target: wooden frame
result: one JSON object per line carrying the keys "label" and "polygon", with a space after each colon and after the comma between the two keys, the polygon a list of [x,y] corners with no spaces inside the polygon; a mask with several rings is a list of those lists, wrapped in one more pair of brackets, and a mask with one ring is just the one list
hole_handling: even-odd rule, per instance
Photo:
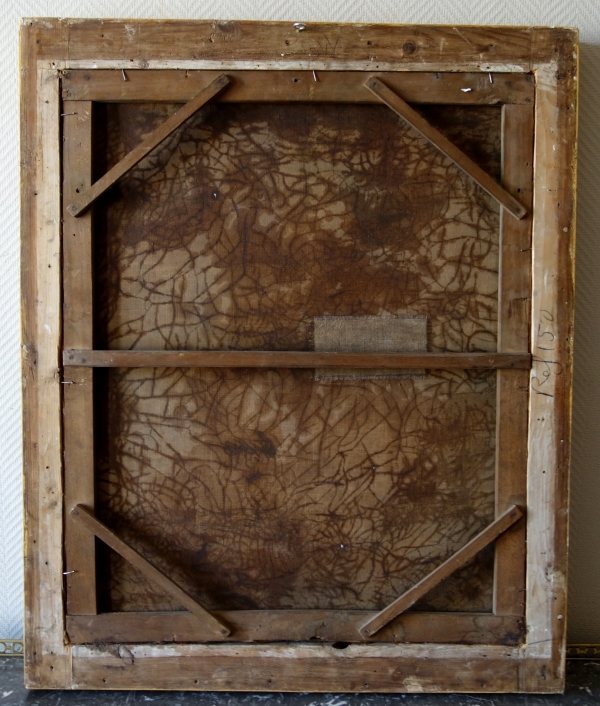
{"label": "wooden frame", "polygon": [[[21,44],[22,90],[23,371],[26,496],[26,680],[32,688],[132,688],[315,691],[560,692],[564,684],[568,471],[571,391],[577,36],[573,30],[474,27],[311,25],[301,32],[288,23],[35,20],[23,20]],[[94,536],[66,515],[75,505],[94,506],[93,481],[76,469],[93,465],[92,440],[87,432],[92,413],[92,366],[155,364],[200,365],[271,365],[326,366],[434,367],[434,356],[351,354],[297,353],[199,353],[93,351],[91,323],[91,234],[89,213],[69,208],[91,185],[90,154],[92,100],[190,100],[219,73],[226,73],[235,87],[216,100],[252,100],[257,84],[280,100],[380,100],[360,87],[373,74],[410,102],[502,103],[505,136],[503,188],[520,203],[519,219],[503,212],[499,342],[497,354],[445,356],[443,366],[498,368],[498,400],[496,517],[501,519],[513,505],[527,507],[527,518],[498,540],[494,615],[450,614],[440,617],[444,644],[434,644],[428,616],[409,613],[396,619],[404,632],[403,645],[390,642],[351,645],[342,651],[329,644],[305,644],[322,625],[324,642],[357,641],[357,627],[370,625],[375,615],[357,611],[347,617],[343,629],[327,632],[327,615],[315,611],[295,624],[291,613],[275,615],[269,627],[250,611],[235,611],[239,615],[212,614],[216,621],[235,626],[231,644],[187,645],[203,636],[180,614],[139,615],[124,627],[116,616],[95,615]],[[283,645],[240,644],[246,639],[272,639],[278,631],[298,643]],[[61,148],[61,117],[77,112],[77,122]],[[524,617],[525,638],[506,642]],[[529,410],[518,401],[529,388]],[[84,561],[90,571],[70,573]]]}

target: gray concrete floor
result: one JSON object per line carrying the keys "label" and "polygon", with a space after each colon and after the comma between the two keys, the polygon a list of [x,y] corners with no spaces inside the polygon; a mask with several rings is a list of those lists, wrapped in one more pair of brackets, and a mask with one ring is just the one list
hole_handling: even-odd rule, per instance
{"label": "gray concrete floor", "polygon": [[297,694],[164,692],[124,691],[27,691],[23,686],[23,662],[21,658],[6,657],[0,659],[0,706],[17,706],[24,704],[31,706],[127,706],[135,704],[145,704],[177,706],[303,706],[403,706],[408,703],[417,706],[504,706],[536,706],[564,704],[571,706],[586,706],[590,704],[600,704],[600,661],[595,662],[574,660],[567,663],[567,688],[564,696],[514,695],[437,695],[419,694],[415,695]]}

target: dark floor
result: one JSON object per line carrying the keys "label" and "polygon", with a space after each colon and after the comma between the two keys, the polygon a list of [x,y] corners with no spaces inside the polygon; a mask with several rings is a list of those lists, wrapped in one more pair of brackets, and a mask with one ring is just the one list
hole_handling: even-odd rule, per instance
{"label": "dark floor", "polygon": [[123,706],[133,704],[144,704],[152,702],[156,705],[183,706],[191,705],[212,706],[346,706],[403,706],[408,703],[417,706],[438,706],[445,704],[456,706],[536,706],[559,704],[582,706],[590,704],[600,704],[600,661],[576,660],[567,662],[567,688],[564,696],[514,695],[424,695],[291,694],[218,693],[115,691],[28,691],[23,688],[23,662],[21,658],[6,657],[0,659],[0,706],[17,706],[21,704],[48,706]]}

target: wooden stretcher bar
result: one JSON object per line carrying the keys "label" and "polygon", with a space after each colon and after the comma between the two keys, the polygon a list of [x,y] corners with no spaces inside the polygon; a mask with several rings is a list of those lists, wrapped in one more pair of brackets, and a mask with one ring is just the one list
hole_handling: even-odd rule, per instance
{"label": "wooden stretcher bar", "polygon": [[227,367],[231,368],[248,367],[272,368],[276,367],[299,368],[330,367],[369,368],[385,368],[470,369],[476,368],[491,369],[530,369],[532,356],[528,353],[351,353],[300,351],[180,351],[64,350],[62,363],[67,367],[73,366],[88,367]]}
{"label": "wooden stretcher bar", "polygon": [[408,609],[443,580],[469,561],[479,552],[500,536],[523,516],[523,511],[517,506],[513,506],[504,513],[457,552],[380,612],[361,626],[359,632],[365,637],[372,636],[391,620]]}
{"label": "wooden stretcher bar", "polygon": [[81,194],[78,200],[68,205],[67,211],[76,217],[85,211],[93,202],[119,179],[137,165],[140,161],[194,114],[216,94],[229,84],[229,79],[224,74],[220,74],[207,86],[199,92],[197,96],[187,103],[178,111],[155,130],[87,190]]}
{"label": "wooden stretcher bar", "polygon": [[117,536],[82,505],[77,505],[70,512],[71,517],[118,553],[151,580],[165,590],[185,607],[202,623],[205,630],[215,637],[229,636],[230,631],[226,626],[214,617],[192,597],[172,580],[155,567],[135,550]]}
{"label": "wooden stretcher bar", "polygon": [[[99,69],[91,71],[81,69],[65,71],[62,82],[62,96],[64,100],[111,102],[188,102],[221,71],[201,70],[179,70],[125,69]],[[271,71],[227,70],[230,85],[227,90],[214,96],[213,102],[312,102],[379,103],[379,98],[363,90],[364,72],[307,70]],[[533,105],[534,83],[532,73],[387,72],[376,74],[393,90],[401,94],[407,102],[419,104],[484,105],[512,104]]]}
{"label": "wooden stretcher bar", "polygon": [[366,81],[365,86],[402,118],[474,180],[516,218],[521,219],[527,214],[527,210],[511,195],[467,156],[463,151],[458,148],[414,110],[401,98],[376,77],[372,76]]}
{"label": "wooden stretcher bar", "polygon": [[[519,645],[524,620],[516,616],[497,617],[490,613],[479,613],[408,611],[400,615],[379,630],[375,638],[366,638],[359,634],[359,627],[378,613],[376,611],[308,610],[291,610],[243,610],[215,611],[210,613],[231,628],[230,635],[221,637],[218,642],[250,642],[271,641],[275,642],[366,643],[384,642],[391,643],[421,643],[509,645]],[[188,611],[157,612],[121,612],[67,616],[66,627],[70,642],[74,644],[198,642],[216,640]]]}

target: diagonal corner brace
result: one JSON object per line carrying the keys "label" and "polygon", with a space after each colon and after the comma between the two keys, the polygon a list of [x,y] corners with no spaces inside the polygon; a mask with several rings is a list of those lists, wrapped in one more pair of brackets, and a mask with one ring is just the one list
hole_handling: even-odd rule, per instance
{"label": "diagonal corner brace", "polygon": [[507,509],[504,513],[473,538],[463,547],[411,588],[359,627],[359,632],[363,638],[368,639],[400,614],[410,608],[417,601],[442,581],[473,558],[476,554],[487,546],[518,521],[524,515],[524,511],[519,506],[513,505]]}
{"label": "diagonal corner brace", "polygon": [[364,85],[378,98],[395,112],[406,122],[452,161],[504,207],[516,218],[521,219],[527,214],[527,210],[489,175],[476,164],[461,150],[457,147],[415,111],[407,103],[375,76],[371,76]]}
{"label": "diagonal corner brace", "polygon": [[178,111],[155,130],[104,175],[82,194],[78,201],[69,205],[67,209],[71,214],[76,217],[82,214],[95,200],[118,180],[134,167],[150,152],[162,142],[202,107],[206,103],[231,82],[225,74],[221,74]]}
{"label": "diagonal corner brace", "polygon": [[218,620],[177,584],[149,562],[140,554],[117,536],[82,505],[77,505],[70,511],[71,518],[80,524],[128,561],[148,578],[159,585],[193,614],[204,626],[210,634],[210,639],[222,639],[230,634],[230,630]]}

